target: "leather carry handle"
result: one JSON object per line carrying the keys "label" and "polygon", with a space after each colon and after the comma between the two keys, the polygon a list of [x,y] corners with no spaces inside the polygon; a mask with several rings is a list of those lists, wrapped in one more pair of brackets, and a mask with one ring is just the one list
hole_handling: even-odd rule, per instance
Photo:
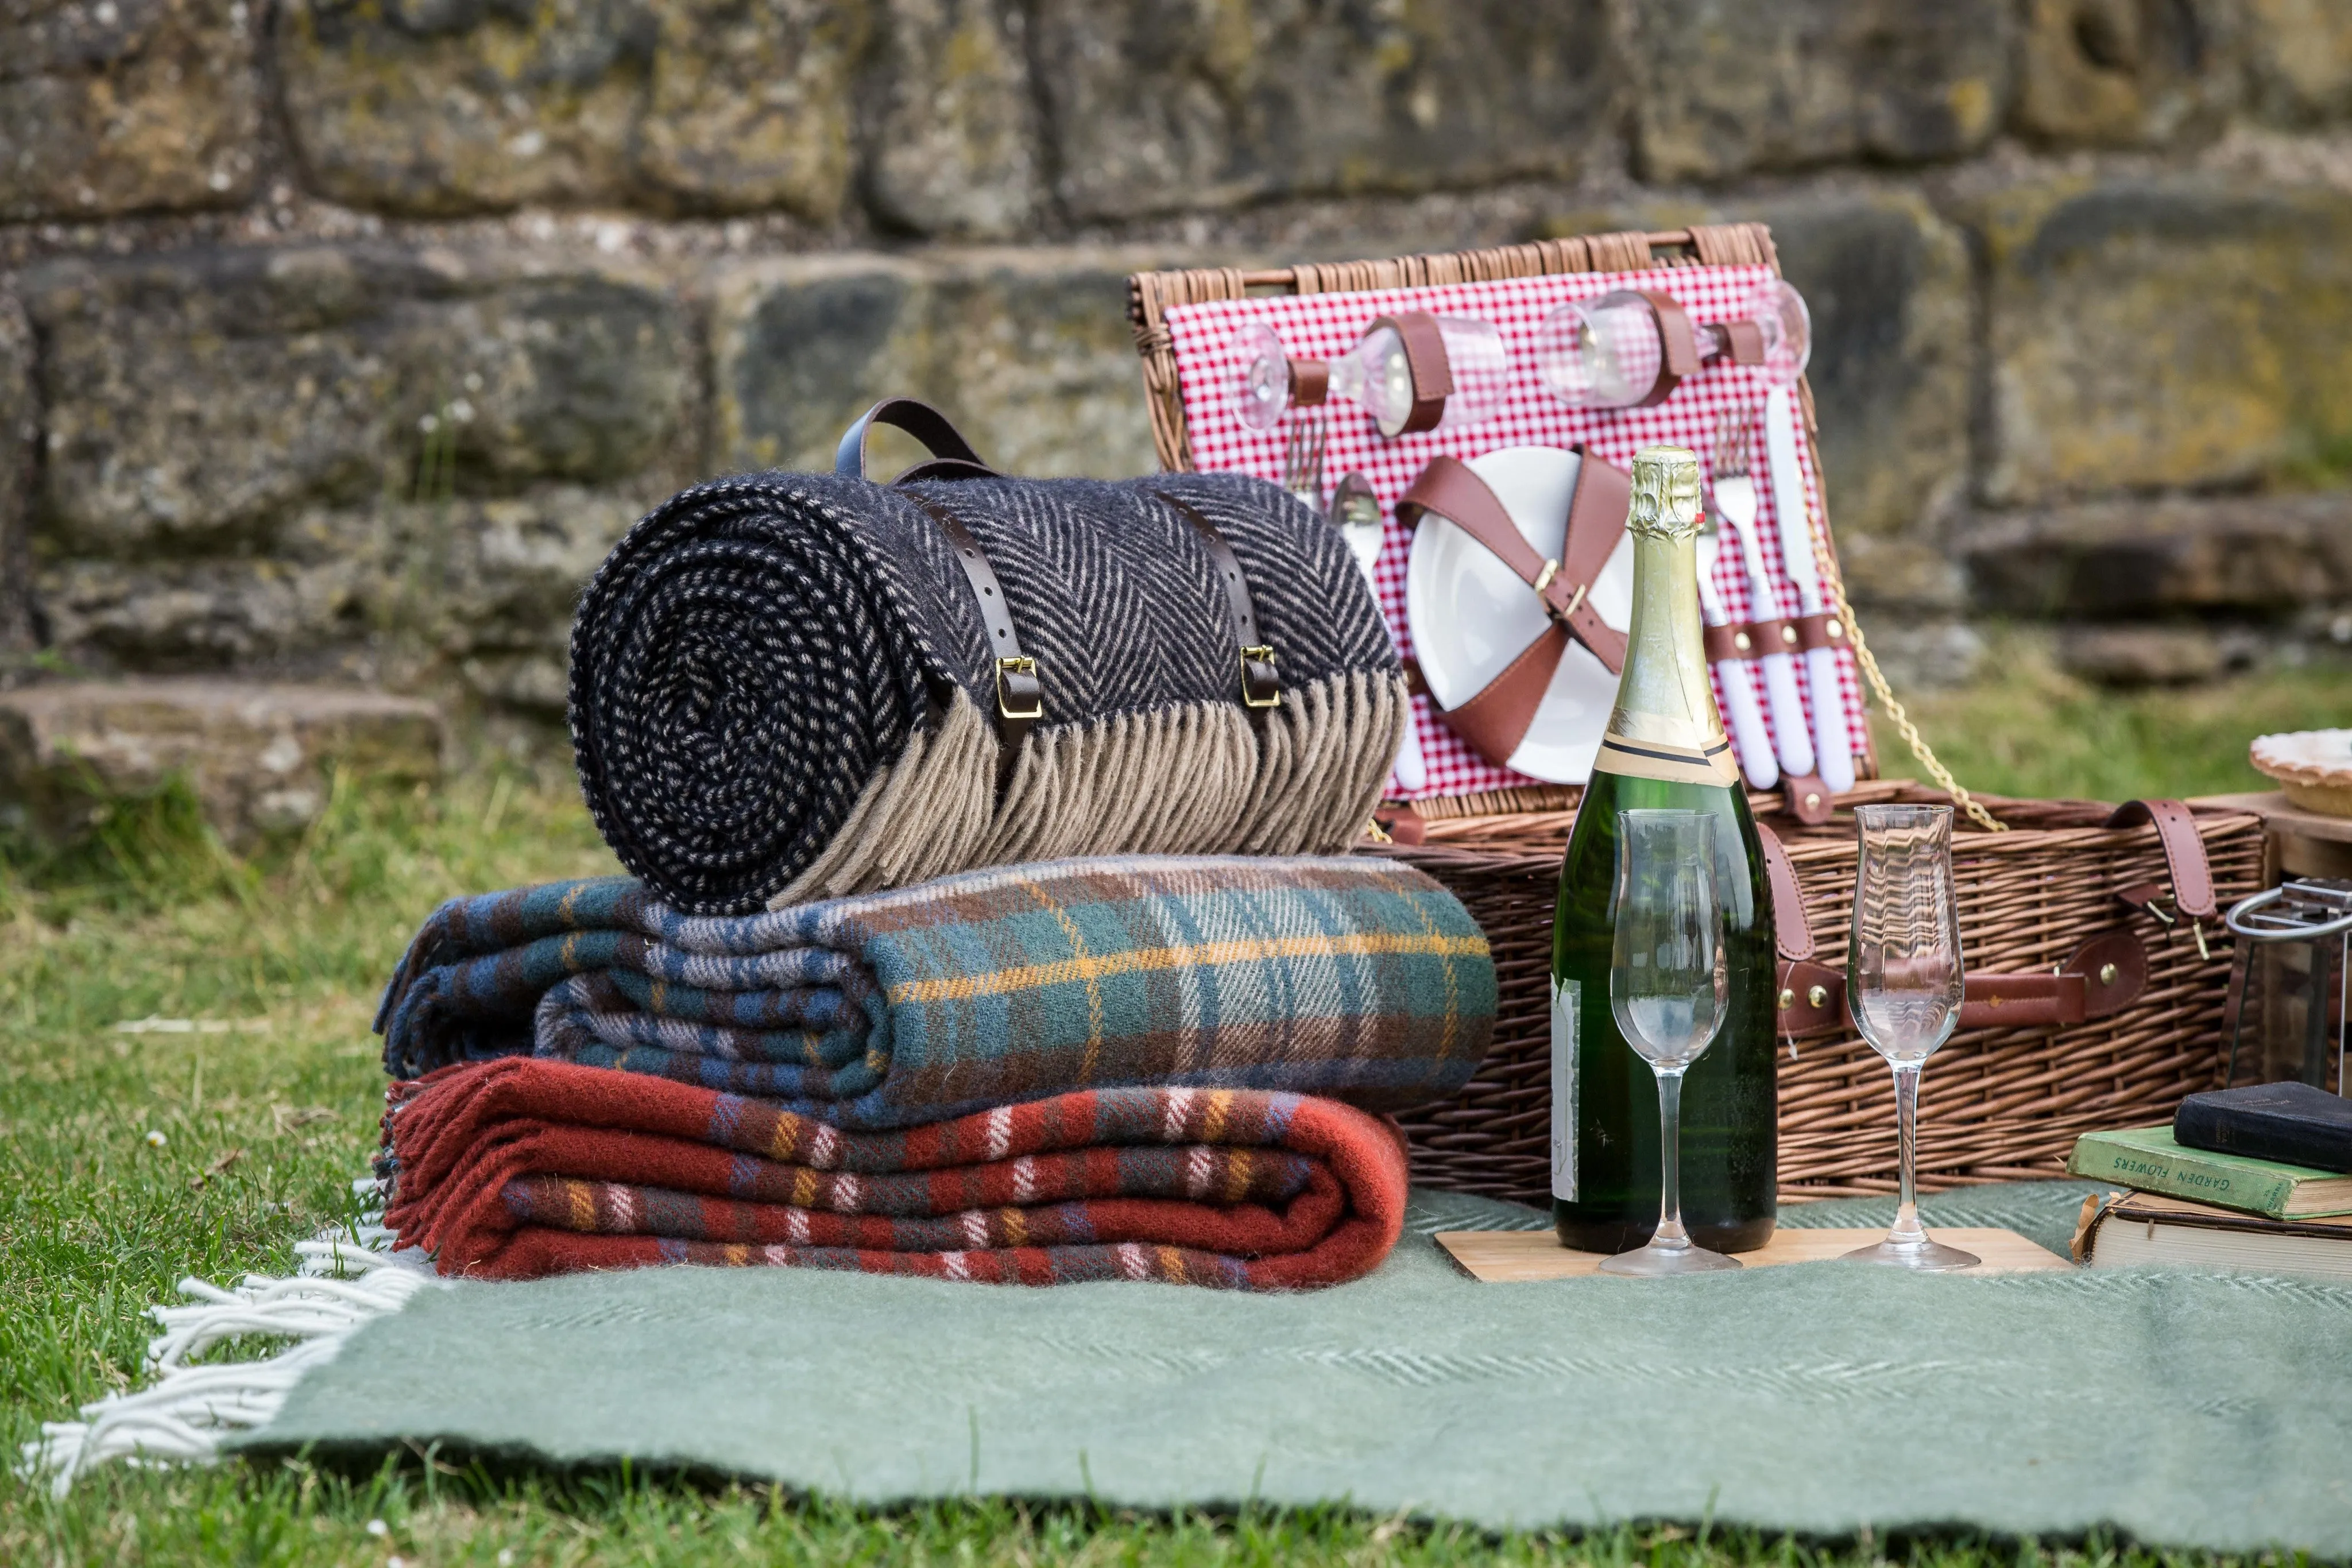
{"label": "leather carry handle", "polygon": [[1431,513],[1447,519],[1494,555],[1536,591],[1551,621],[1546,630],[1481,690],[1455,707],[1439,709],[1444,721],[1486,759],[1502,767],[1522,741],[1571,637],[1584,644],[1612,674],[1622,672],[1626,644],[1624,634],[1607,625],[1589,602],[1589,590],[1621,537],[1631,498],[1630,476],[1580,446],[1579,477],[1565,522],[1561,558],[1546,560],[1528,544],[1500,502],[1475,472],[1451,455],[1433,457],[1399,499],[1394,515],[1410,529]]}
{"label": "leather carry handle", "polygon": [[897,486],[920,480],[1000,476],[981,460],[976,451],[944,414],[928,403],[911,398],[891,397],[877,402],[846,429],[836,447],[835,472],[861,478],[867,477],[867,445],[872,428],[878,424],[900,430],[922,444],[934,456],[903,472],[890,482]]}
{"label": "leather carry handle", "polygon": [[1238,649],[1242,703],[1253,716],[1279,706],[1281,694],[1274,651],[1261,637],[1246,579],[1231,546],[1205,516],[1191,505],[1163,491],[1152,493],[1190,524],[1210,556],[1226,600],[1229,625]]}
{"label": "leather carry handle", "polygon": [[[2079,945],[2055,974],[1967,974],[1958,1028],[2065,1026],[2109,1015],[2135,1002],[2148,984],[2148,961],[2145,946],[2134,932],[2118,930],[2097,934]],[[1758,825],[1774,909],[1776,945],[1782,961],[1779,1030],[1792,1039],[1852,1027],[1843,972],[1812,961],[1816,949],[1792,865],[1776,836]],[[2191,810],[2178,800],[2135,800],[2117,808],[2105,824],[2111,830],[2155,824],[2171,878],[2176,908],[2194,922],[2212,913],[2216,904],[2210,863]],[[2139,885],[2117,891],[2117,897],[2169,925],[2172,920],[2151,901],[2160,889]],[[2200,954],[2206,952],[2201,930],[2198,928]]]}
{"label": "leather carry handle", "polygon": [[[2131,1005],[2145,991],[2149,976],[2146,947],[2133,932],[2118,930],[2096,935],[2078,946],[2055,973],[1970,973],[1966,976],[1958,1029],[2064,1027],[2111,1015]],[[1800,961],[1781,965],[1778,1030],[1791,1039],[1853,1029],[1844,973],[1816,962]]]}

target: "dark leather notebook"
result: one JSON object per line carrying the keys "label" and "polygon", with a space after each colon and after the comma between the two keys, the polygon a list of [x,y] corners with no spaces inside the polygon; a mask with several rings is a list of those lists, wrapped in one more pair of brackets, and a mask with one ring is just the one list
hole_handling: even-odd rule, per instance
{"label": "dark leather notebook", "polygon": [[2352,1101],[2297,1081],[2190,1094],[2175,1114],[2174,1139],[2180,1145],[2333,1172],[2352,1172]]}

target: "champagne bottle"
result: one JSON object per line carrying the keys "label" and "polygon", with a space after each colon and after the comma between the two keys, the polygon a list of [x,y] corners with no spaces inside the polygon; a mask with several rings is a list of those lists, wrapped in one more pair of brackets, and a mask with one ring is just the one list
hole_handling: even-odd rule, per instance
{"label": "champagne bottle", "polygon": [[1775,951],[1769,891],[1758,835],[1709,682],[1696,582],[1697,457],[1683,448],[1652,445],[1634,456],[1629,528],[1634,545],[1633,604],[1619,694],[1563,859],[1556,908],[1552,985],[1552,1176],[1556,1228],[1564,1245],[1610,1255],[1644,1244],[1659,1218],[1659,1117],[1655,1075],[1617,1030],[1609,997],[1619,811],[1642,808],[1688,810],[1715,815],[1729,1006],[1720,1034],[1689,1070],[1683,1087],[1680,1173],[1684,1218],[1694,1242],[1721,1252],[1753,1250],[1769,1239],[1776,1216]]}

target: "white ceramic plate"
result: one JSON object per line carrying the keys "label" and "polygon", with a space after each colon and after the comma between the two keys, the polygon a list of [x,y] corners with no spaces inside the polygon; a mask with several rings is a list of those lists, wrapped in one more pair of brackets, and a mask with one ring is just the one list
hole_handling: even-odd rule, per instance
{"label": "white ceramic plate", "polygon": [[[1448,521],[1426,515],[1413,534],[1407,571],[1407,614],[1414,648],[1431,693],[1440,706],[1454,706],[1471,698],[1544,632],[1549,618],[1529,587],[1484,547]],[[1619,682],[1581,643],[1570,642],[1522,743],[1508,760],[1510,768],[1543,781],[1581,784],[1589,779]],[[1580,458],[1557,447],[1521,446],[1494,450],[1466,463],[1495,494],[1529,544],[1547,559],[1559,557]],[[1633,549],[1629,536],[1621,538],[1591,589],[1588,601],[1604,622],[1622,632],[1630,620]]]}

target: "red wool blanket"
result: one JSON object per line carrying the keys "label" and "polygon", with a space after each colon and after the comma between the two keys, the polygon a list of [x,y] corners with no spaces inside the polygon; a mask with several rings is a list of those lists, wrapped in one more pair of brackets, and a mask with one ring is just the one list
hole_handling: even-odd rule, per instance
{"label": "red wool blanket", "polygon": [[504,1279],[667,1263],[802,1266],[1032,1284],[1137,1278],[1256,1291],[1321,1286],[1360,1277],[1385,1257],[1401,1232],[1407,1186],[1406,1152],[1392,1124],[1337,1102],[1275,1092],[1150,1088],[1077,1092],[896,1132],[849,1132],[760,1101],[665,1080],[541,1059],[511,1058],[447,1068],[394,1088],[386,1126],[387,1223],[408,1244],[429,1249],[441,1273]]}

